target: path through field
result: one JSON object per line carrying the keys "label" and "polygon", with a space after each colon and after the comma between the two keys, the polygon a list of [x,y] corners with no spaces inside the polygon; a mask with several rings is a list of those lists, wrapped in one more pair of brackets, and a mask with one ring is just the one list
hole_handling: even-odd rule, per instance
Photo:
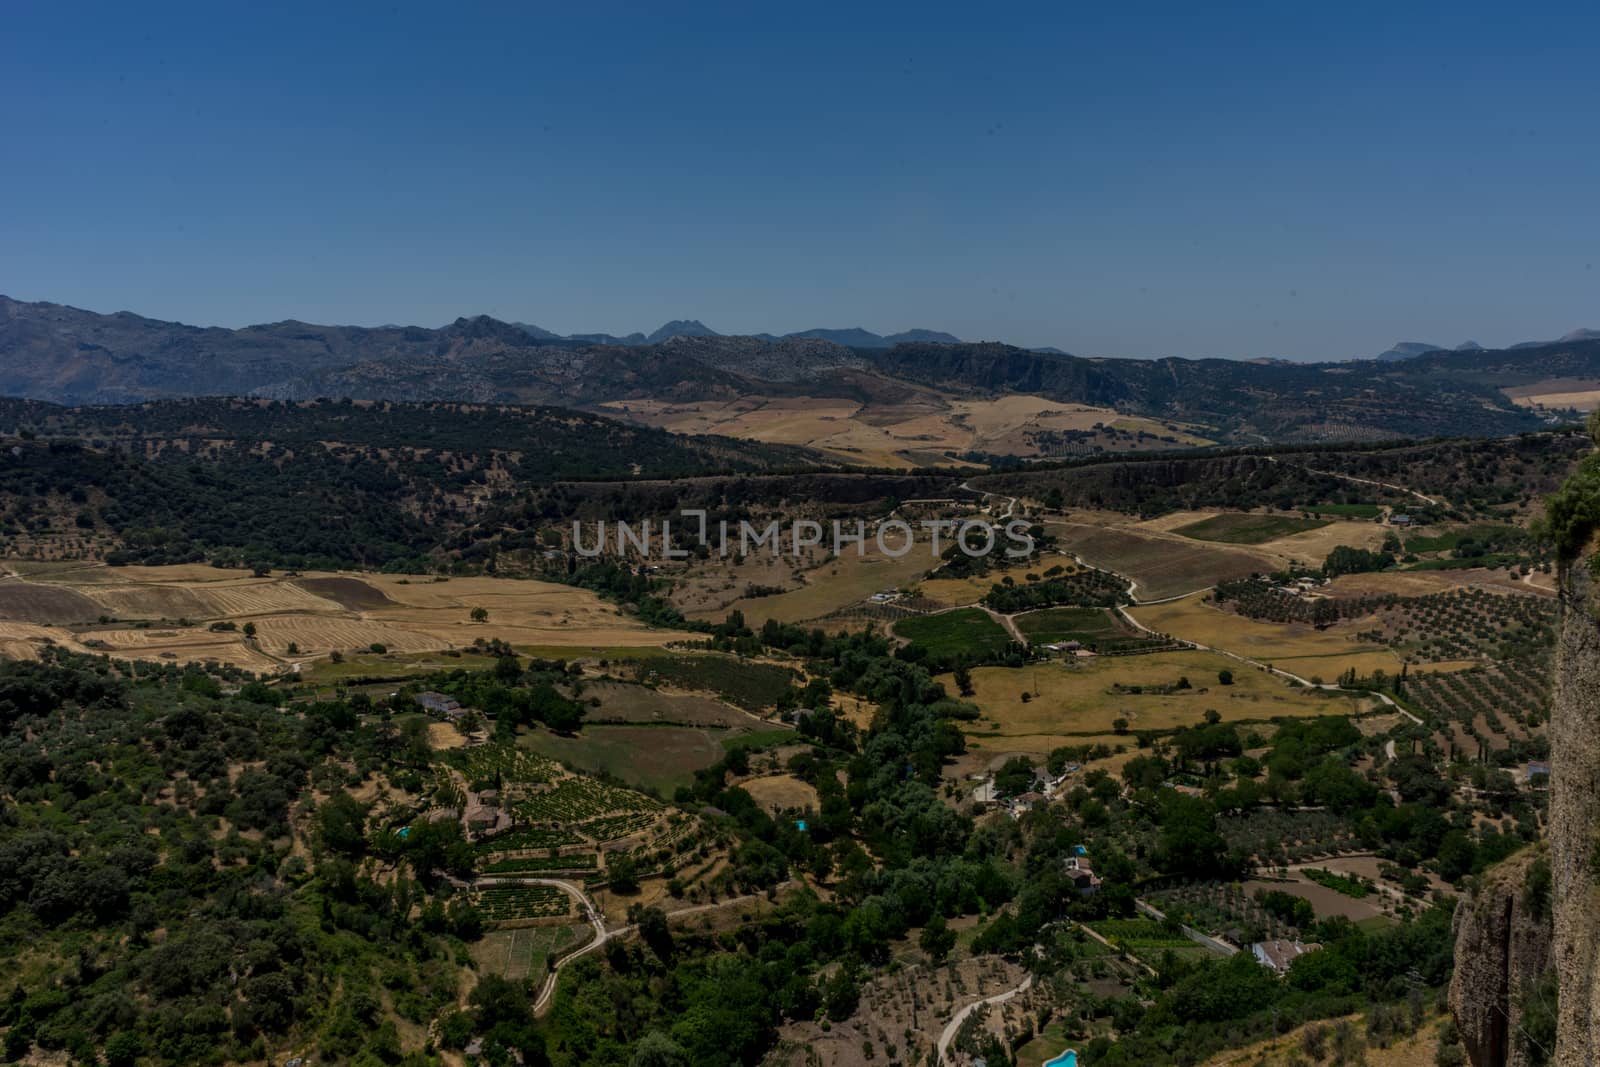
{"label": "path through field", "polygon": [[951,1019],[942,1032],[938,1044],[938,1063],[945,1063],[948,1048],[971,1013],[981,1006],[1004,1003],[1025,992],[1032,986],[1033,976],[1029,974],[1017,987],[973,1002],[960,1009]]}

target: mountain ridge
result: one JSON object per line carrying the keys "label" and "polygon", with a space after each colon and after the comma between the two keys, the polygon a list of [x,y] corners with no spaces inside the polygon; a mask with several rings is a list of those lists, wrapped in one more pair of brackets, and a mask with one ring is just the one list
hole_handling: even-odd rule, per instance
{"label": "mountain ridge", "polygon": [[161,322],[126,312],[106,316],[48,303],[28,304],[0,297],[0,394],[70,404],[116,404],[172,397],[229,395],[287,400],[344,397],[360,400],[456,401],[589,407],[641,399],[657,404],[756,403],[783,397],[848,400],[867,407],[914,402],[934,405],[1015,394],[1203,427],[1212,439],[1229,442],[1367,440],[1383,437],[1510,434],[1548,425],[1555,417],[1518,406],[1502,389],[1548,379],[1600,378],[1600,341],[1585,339],[1515,350],[1427,348],[1403,360],[1324,363],[1168,358],[1149,360],[1100,359],[1036,351],[996,342],[949,342],[941,339],[903,340],[890,346],[844,345],[811,331],[782,338],[721,335],[697,320],[674,320],[649,336],[551,339],[487,316],[462,317],[438,329],[410,326],[366,327],[320,325],[291,320],[232,329]]}

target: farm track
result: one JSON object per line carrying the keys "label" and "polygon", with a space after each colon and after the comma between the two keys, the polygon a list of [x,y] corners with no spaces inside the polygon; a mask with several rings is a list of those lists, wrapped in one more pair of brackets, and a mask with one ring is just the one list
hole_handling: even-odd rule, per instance
{"label": "farm track", "polygon": [[[1173,638],[1173,640],[1199,651],[1207,651],[1224,656],[1246,665],[1290,680],[1307,688],[1338,692],[1361,693],[1377,699],[1391,710],[1401,715],[1417,726],[1424,725],[1423,720],[1384,693],[1375,691],[1347,690],[1334,683],[1315,683],[1291,672],[1228,650],[1189,640]],[[1154,636],[1156,632],[1145,626],[1120,606],[1118,610],[1126,620],[1141,631]]]}
{"label": "farm track", "polygon": [[1024,993],[1032,986],[1033,976],[1029,974],[1017,987],[972,1002],[960,1009],[946,1025],[941,1033],[938,1044],[937,1063],[942,1064],[948,1062],[947,1055],[948,1048],[969,1016],[981,1006],[1002,1004]]}

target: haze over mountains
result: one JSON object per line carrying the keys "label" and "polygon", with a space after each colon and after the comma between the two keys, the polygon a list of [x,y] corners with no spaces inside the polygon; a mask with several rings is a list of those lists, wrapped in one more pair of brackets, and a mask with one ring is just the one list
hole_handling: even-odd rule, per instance
{"label": "haze over mountains", "polygon": [[1577,331],[1561,341],[1494,351],[1468,344],[1449,350],[1411,342],[1376,360],[1313,364],[1212,359],[1093,359],[990,342],[962,342],[936,331],[914,330],[885,337],[862,330],[808,330],[782,336],[723,336],[696,320],[672,321],[649,335],[567,335],[483,317],[462,318],[442,328],[317,325],[292,320],[233,329],[188,326],[123,312],[105,315],[50,303],[26,303],[0,297],[0,394],[67,404],[118,404],[173,397],[230,395],[292,400],[326,397],[374,400],[547,404],[589,409],[635,402],[746,404],[826,398],[870,411],[884,405],[944,412],[969,399],[1020,394],[1195,427],[1208,439],[1233,442],[1353,440],[1445,434],[1495,435],[1537,428],[1558,416],[1535,409],[1527,398],[1600,389],[1600,342],[1593,331]]}
{"label": "haze over mountains", "polygon": [[[879,335],[861,327],[841,329],[817,328],[777,335],[765,332],[751,335],[763,340],[804,339],[825,340],[850,347],[867,348],[887,348],[899,343],[919,341],[946,343],[960,343],[961,339],[949,333],[924,329],[912,329],[888,335]],[[532,324],[512,323],[536,339],[547,341],[573,341],[586,343],[631,346],[659,343],[675,337],[716,337],[724,335],[695,319],[672,320],[649,334],[636,332],[624,335],[593,333],[561,335]]]}
{"label": "haze over mountains", "polygon": [[[1467,352],[1484,350],[1484,346],[1473,340],[1467,340],[1451,348],[1426,342],[1402,341],[1375,357],[1379,361],[1389,362],[1408,359],[1434,352],[1447,351]],[[1529,341],[1514,343],[1508,349],[1519,349],[1534,348],[1554,344],[1600,339],[1600,330],[1581,328],[1567,332],[1553,341]]]}

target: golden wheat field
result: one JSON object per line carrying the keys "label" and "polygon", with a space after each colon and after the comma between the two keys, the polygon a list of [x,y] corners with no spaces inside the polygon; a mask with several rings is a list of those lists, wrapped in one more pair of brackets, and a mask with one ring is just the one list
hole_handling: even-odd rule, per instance
{"label": "golden wheat field", "polygon": [[[696,636],[682,632],[651,629],[586,590],[551,583],[495,578],[450,578],[323,572],[261,576],[198,565],[163,567],[112,567],[96,564],[38,564],[0,562],[0,654],[16,658],[34,657],[42,644],[53,642],[74,650],[179,663],[214,661],[261,672],[286,669],[340,652],[417,653],[469,647],[477,638],[498,639],[523,648],[651,647]],[[480,623],[471,616],[480,609],[488,614]]]}

